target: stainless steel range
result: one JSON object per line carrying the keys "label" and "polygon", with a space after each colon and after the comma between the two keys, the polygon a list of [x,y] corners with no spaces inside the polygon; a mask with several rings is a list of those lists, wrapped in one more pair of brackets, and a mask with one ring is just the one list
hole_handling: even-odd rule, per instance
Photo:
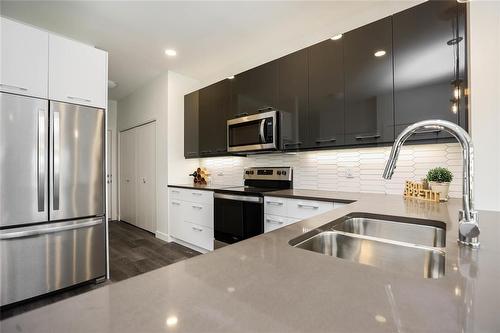
{"label": "stainless steel range", "polygon": [[244,170],[244,186],[220,189],[215,191],[214,196],[214,232],[216,240],[225,243],[233,243],[264,233],[264,194],[270,191],[274,191],[282,189],[289,189],[293,187],[293,176],[291,167],[252,167]]}

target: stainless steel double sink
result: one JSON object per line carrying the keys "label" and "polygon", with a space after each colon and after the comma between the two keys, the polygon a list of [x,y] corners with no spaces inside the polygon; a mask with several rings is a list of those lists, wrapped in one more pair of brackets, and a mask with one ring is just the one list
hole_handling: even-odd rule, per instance
{"label": "stainless steel double sink", "polygon": [[288,242],[294,247],[327,255],[354,262],[411,275],[434,279],[444,276],[445,268],[446,225],[442,222],[433,220],[415,219],[403,217],[378,215],[366,213],[351,213],[300,236]]}

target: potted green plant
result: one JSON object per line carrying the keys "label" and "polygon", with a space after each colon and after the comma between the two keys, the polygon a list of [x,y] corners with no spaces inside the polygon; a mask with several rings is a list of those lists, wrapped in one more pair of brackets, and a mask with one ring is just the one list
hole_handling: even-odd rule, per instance
{"label": "potted green plant", "polygon": [[428,171],[427,177],[427,181],[429,182],[430,187],[432,191],[439,192],[441,201],[448,201],[448,196],[450,183],[453,178],[453,174],[447,169],[442,167],[438,167],[432,169]]}

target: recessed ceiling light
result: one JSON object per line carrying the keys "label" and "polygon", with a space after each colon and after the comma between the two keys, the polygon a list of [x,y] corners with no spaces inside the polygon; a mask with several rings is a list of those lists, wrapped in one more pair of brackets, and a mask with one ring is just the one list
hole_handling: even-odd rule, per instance
{"label": "recessed ceiling light", "polygon": [[232,76],[227,77],[227,79],[231,80],[234,79],[234,75]]}
{"label": "recessed ceiling light", "polygon": [[331,36],[331,40],[338,40],[342,38],[342,34],[338,34],[332,37]]}
{"label": "recessed ceiling light", "polygon": [[381,57],[385,55],[386,53],[386,51],[384,50],[379,50],[375,52],[374,55],[376,57]]}
{"label": "recessed ceiling light", "polygon": [[166,49],[165,52],[166,55],[169,56],[176,56],[177,52],[175,50],[171,49]]}

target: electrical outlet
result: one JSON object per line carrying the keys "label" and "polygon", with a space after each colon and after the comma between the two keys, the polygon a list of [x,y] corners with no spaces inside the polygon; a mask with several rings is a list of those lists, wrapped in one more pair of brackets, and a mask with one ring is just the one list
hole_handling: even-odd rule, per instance
{"label": "electrical outlet", "polygon": [[345,177],[348,178],[354,178],[354,176],[351,168],[348,168],[346,171]]}

